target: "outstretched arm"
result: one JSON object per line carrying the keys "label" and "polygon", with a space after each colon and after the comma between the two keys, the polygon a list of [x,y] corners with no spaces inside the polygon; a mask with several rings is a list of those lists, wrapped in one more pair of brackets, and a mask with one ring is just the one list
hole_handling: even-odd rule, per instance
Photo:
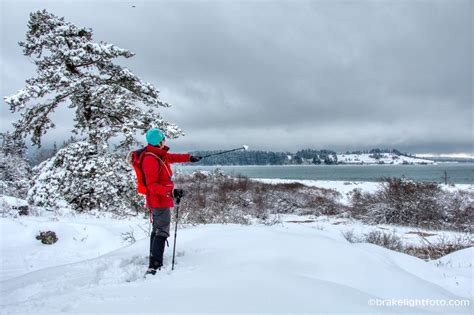
{"label": "outstretched arm", "polygon": [[168,153],[167,156],[168,162],[171,163],[181,163],[190,162],[190,160],[191,154],[178,154]]}

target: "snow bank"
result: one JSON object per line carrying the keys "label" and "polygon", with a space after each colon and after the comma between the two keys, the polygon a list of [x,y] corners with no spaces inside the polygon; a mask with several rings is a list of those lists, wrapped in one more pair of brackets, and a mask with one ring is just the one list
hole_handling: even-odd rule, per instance
{"label": "snow bank", "polygon": [[[2,254],[0,260],[0,280],[5,280],[42,269],[98,257],[113,250],[123,247],[126,243],[122,237],[122,233],[133,233],[136,239],[144,238],[148,227],[148,222],[144,220],[116,220],[83,216],[78,216],[77,218],[31,217],[25,217],[20,219],[0,218],[0,242]],[[39,231],[54,231],[60,240],[53,245],[43,245],[35,238]]]}
{"label": "snow bank", "polygon": [[0,205],[2,208],[7,207],[15,207],[28,206],[28,205],[27,201],[23,199],[5,195],[0,195]]}
{"label": "snow bank", "polygon": [[465,268],[469,268],[473,266],[474,262],[474,248],[469,248],[461,250],[460,250],[447,255],[437,260],[438,263],[446,264],[450,264],[451,266],[455,266]]}
{"label": "snow bank", "polygon": [[369,182],[347,181],[338,181],[316,180],[307,180],[285,179],[276,179],[256,178],[252,178],[252,180],[257,180],[266,183],[270,184],[291,183],[300,183],[307,186],[316,187],[327,189],[332,189],[336,190],[342,194],[345,194],[351,191],[355,188],[359,188],[366,192],[375,192],[381,183],[375,182]]}
{"label": "snow bank", "polygon": [[[450,274],[446,276],[447,266],[438,265],[370,244],[350,244],[339,233],[311,228],[303,224],[285,224],[273,226],[210,225],[181,229],[178,235],[177,265],[174,272],[170,270],[171,248],[167,249],[165,260],[166,268],[153,278],[144,280],[142,276],[147,264],[148,240],[144,239],[99,257],[61,266],[46,268],[1,282],[1,312],[37,312],[48,313],[57,312],[158,313],[184,312],[191,313],[302,313],[372,313],[376,314],[393,313],[401,314],[448,313],[468,314],[473,312],[473,307],[369,306],[370,299],[433,299],[450,300],[469,299],[472,306],[472,264],[468,275],[463,274],[466,281],[459,281],[461,275],[454,266],[449,267]],[[59,257],[64,248],[52,245],[50,257]],[[11,254],[13,248],[3,250]]]}

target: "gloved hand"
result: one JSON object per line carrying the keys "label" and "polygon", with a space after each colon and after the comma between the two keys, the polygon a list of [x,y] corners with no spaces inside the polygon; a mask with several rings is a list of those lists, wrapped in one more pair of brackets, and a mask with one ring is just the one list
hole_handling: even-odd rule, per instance
{"label": "gloved hand", "polygon": [[191,156],[190,158],[190,162],[198,162],[203,158],[200,156]]}
{"label": "gloved hand", "polygon": [[183,189],[174,189],[173,192],[173,197],[176,199],[180,199],[184,197],[185,193]]}

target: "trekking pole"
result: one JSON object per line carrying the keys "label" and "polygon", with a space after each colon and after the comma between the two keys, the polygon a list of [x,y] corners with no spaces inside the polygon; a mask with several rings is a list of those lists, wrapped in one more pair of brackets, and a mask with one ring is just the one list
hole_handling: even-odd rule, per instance
{"label": "trekking pole", "polygon": [[175,259],[176,241],[177,235],[177,231],[179,215],[179,206],[181,198],[182,197],[178,197],[177,199],[176,197],[176,204],[177,202],[176,211],[175,227],[174,240],[173,251],[172,266],[172,270],[174,270]]}
{"label": "trekking pole", "polygon": [[202,156],[202,158],[205,158],[217,155],[223,154],[240,150],[248,150],[249,147],[246,145],[242,145],[244,146],[235,149],[224,151],[219,152]]}

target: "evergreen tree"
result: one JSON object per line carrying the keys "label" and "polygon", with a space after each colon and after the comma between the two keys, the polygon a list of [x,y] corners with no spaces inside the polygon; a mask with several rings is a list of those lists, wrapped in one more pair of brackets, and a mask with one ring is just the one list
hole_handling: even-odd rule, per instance
{"label": "evergreen tree", "polygon": [[[37,76],[27,80],[25,88],[10,97],[5,97],[5,102],[10,105],[11,112],[22,111],[22,117],[15,125],[15,136],[22,138],[32,132],[32,142],[40,147],[42,136],[54,125],[49,116],[60,104],[66,104],[75,110],[75,122],[74,131],[79,132],[85,136],[85,140],[96,147],[98,151],[104,147],[109,139],[115,136],[123,137],[120,145],[127,146],[135,143],[134,136],[138,130],[144,131],[152,127],[156,127],[166,131],[169,138],[179,136],[180,131],[176,126],[165,122],[157,111],[157,108],[170,106],[159,99],[159,91],[152,85],[143,81],[129,70],[112,62],[117,57],[129,58],[133,56],[133,52],[102,42],[97,43],[92,41],[92,29],[80,28],[43,10],[31,14],[25,41],[19,43],[24,53],[37,67]],[[145,105],[140,107],[138,103]]]}
{"label": "evergreen tree", "polygon": [[81,135],[80,142],[70,144],[58,152],[56,156],[35,168],[34,184],[29,193],[31,201],[37,204],[62,206],[64,201],[81,211],[96,208],[126,211],[137,202],[126,192],[132,192],[136,195],[135,183],[131,171],[123,163],[123,159],[106,151],[110,138],[117,137],[120,141],[119,147],[128,147],[136,143],[135,136],[138,131],[144,132],[152,127],[161,128],[170,139],[178,136],[182,133],[176,126],[163,120],[157,110],[171,105],[160,100],[158,90],[151,84],[143,81],[129,70],[112,62],[117,57],[131,58],[134,54],[129,51],[104,42],[93,42],[91,29],[78,27],[44,10],[31,13],[25,41],[19,43],[24,53],[37,67],[37,76],[27,80],[25,88],[5,99],[12,112],[23,112],[20,119],[15,125],[14,135],[16,139],[23,139],[29,134],[34,145],[41,146],[41,138],[49,129],[55,127],[49,115],[61,105],[74,109],[75,115],[73,132]]}
{"label": "evergreen tree", "polygon": [[[52,208],[72,205],[74,209],[80,212],[95,209],[114,212],[118,214],[130,213],[130,214],[145,210],[143,197],[137,194],[135,179],[132,170],[123,157],[112,154],[106,154],[96,155],[95,146],[85,141],[70,144],[66,147],[59,150],[55,156],[34,168],[35,175],[34,184],[28,192],[28,200],[35,205]],[[89,156],[93,158],[84,159]]]}

